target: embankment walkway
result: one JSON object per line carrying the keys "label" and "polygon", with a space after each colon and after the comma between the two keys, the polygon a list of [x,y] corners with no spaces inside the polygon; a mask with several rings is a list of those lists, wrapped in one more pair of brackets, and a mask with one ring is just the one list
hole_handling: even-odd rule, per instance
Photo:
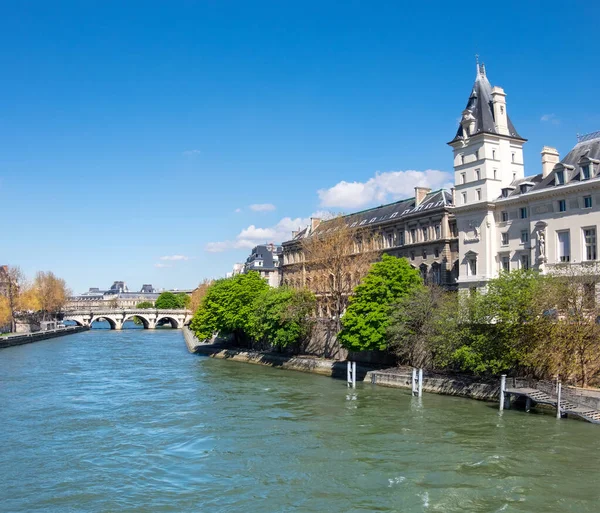
{"label": "embankment walkway", "polygon": [[70,326],[63,328],[59,328],[52,330],[18,334],[7,335],[0,337],[0,349],[26,344],[53,338],[81,332],[89,330],[89,327],[75,326]]}

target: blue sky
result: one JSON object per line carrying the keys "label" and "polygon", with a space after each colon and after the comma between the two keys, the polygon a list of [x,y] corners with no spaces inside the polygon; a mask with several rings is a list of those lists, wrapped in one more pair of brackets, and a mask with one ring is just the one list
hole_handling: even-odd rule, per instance
{"label": "blue sky", "polygon": [[525,148],[526,174],[538,173],[542,145],[556,146],[563,156],[575,143],[576,134],[600,130],[597,27],[600,7],[596,2],[415,3],[387,2],[116,2],[91,0],[74,2],[1,2],[0,7],[0,211],[3,217],[0,262],[21,266],[30,277],[37,270],[53,270],[78,292],[124,279],[134,290],[147,282],[159,287],[192,287],[205,277],[221,276],[248,254],[250,245],[269,240],[278,241],[304,220],[319,211],[348,212],[410,195],[417,182],[438,187],[448,182],[452,164],[448,142],[453,136],[475,76],[475,53],[486,65],[490,82],[506,89],[508,111],[519,133],[529,140]]}

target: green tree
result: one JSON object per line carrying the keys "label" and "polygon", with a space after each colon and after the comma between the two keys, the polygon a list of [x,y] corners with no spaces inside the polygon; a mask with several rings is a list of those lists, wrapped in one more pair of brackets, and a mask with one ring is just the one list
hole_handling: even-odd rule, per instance
{"label": "green tree", "polygon": [[453,357],[460,369],[479,374],[499,374],[503,372],[518,372],[533,365],[532,357],[541,341],[549,332],[552,318],[544,313],[553,309],[553,295],[548,293],[551,279],[529,270],[516,270],[509,273],[504,273],[489,282],[486,293],[480,294],[476,293],[463,299],[461,307],[463,315],[462,343],[456,348]]}
{"label": "green tree", "polygon": [[254,301],[253,310],[248,334],[257,342],[265,342],[275,347],[282,348],[300,343],[310,335],[312,324],[309,317],[314,313],[316,302],[314,294],[305,289],[298,290],[287,287],[265,289]]}
{"label": "green tree", "polygon": [[386,331],[390,323],[390,315],[392,306],[422,284],[422,280],[418,271],[410,266],[408,260],[384,254],[379,262],[373,264],[362,282],[354,289],[354,293],[350,298],[348,308],[342,319],[342,329],[337,337],[344,348],[354,351],[369,350],[385,350],[388,345]]}
{"label": "green tree", "polygon": [[153,303],[150,301],[142,301],[136,305],[136,308],[141,309],[150,309],[154,308],[154,303]]}
{"label": "green tree", "polygon": [[250,332],[255,299],[269,287],[256,271],[232,277],[215,281],[208,289],[190,325],[192,329],[200,340],[211,338],[216,332],[234,334],[236,342],[240,343],[246,334]]}
{"label": "green tree", "polygon": [[188,294],[184,293],[177,293],[176,296],[179,302],[180,306],[180,308],[184,308],[189,309],[191,304],[191,298]]}
{"label": "green tree", "polygon": [[398,358],[399,362],[419,368],[443,368],[451,365],[453,351],[460,340],[461,329],[458,305],[458,295],[453,292],[448,292],[437,286],[417,287],[393,306],[388,331],[389,347]]}
{"label": "green tree", "polygon": [[177,309],[186,308],[186,302],[187,300],[189,305],[189,297],[184,293],[180,293],[176,294],[167,291],[160,294],[155,303],[155,307],[158,309]]}

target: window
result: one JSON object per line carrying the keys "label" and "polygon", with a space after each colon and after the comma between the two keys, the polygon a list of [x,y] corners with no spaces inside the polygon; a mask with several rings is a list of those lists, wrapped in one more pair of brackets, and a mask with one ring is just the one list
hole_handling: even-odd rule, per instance
{"label": "window", "polygon": [[507,211],[502,211],[501,214],[501,221],[504,222],[508,222],[509,218],[509,216]]}
{"label": "window", "polygon": [[519,210],[519,214],[521,219],[526,219],[528,216],[528,211],[527,207],[521,207]]}
{"label": "window", "polygon": [[482,194],[481,189],[477,189],[476,192],[477,196],[477,200],[480,201],[482,197]]}
{"label": "window", "polygon": [[402,231],[399,233],[400,239],[399,245],[404,245],[405,243],[405,233],[406,232]]}
{"label": "window", "polygon": [[511,157],[511,162],[513,162],[514,164],[515,160],[515,154],[516,153],[512,152]]}
{"label": "window", "polygon": [[466,182],[466,173],[462,172],[464,173],[461,173],[461,184],[465,184]]}
{"label": "window", "polygon": [[529,256],[528,254],[522,254],[520,258],[521,265],[521,269],[526,270],[530,269]]}
{"label": "window", "polygon": [[393,247],[394,245],[394,234],[392,233],[388,233],[387,236],[387,243],[389,248]]}
{"label": "window", "polygon": [[561,231],[557,232],[558,246],[558,262],[570,262],[570,231]]}
{"label": "window", "polygon": [[427,227],[423,227],[422,230],[422,239],[423,241],[427,241],[428,239],[428,229]]}
{"label": "window", "polygon": [[481,178],[481,172],[479,168],[477,169],[475,169],[476,180],[480,180]]}
{"label": "window", "polygon": [[494,169],[493,172],[493,177],[495,181],[497,178],[497,169]]}
{"label": "window", "polygon": [[466,204],[467,202],[467,196],[466,192],[463,192],[461,196],[461,198],[462,204]]}
{"label": "window", "polygon": [[415,243],[417,242],[416,237],[416,228],[415,230],[414,228],[410,230],[411,238],[411,243]]}
{"label": "window", "polygon": [[562,199],[564,200],[559,200],[558,204],[559,210],[559,212],[565,212],[566,210],[566,200]]}
{"label": "window", "polygon": [[494,149],[492,149],[492,159],[494,159],[495,161],[496,157],[496,150]]}
{"label": "window", "polygon": [[441,237],[441,226],[442,225],[439,224],[435,225],[435,237],[436,239],[440,239]]}
{"label": "window", "polygon": [[476,150],[475,153],[475,159],[478,160],[479,160],[479,150]]}
{"label": "window", "polygon": [[564,171],[557,171],[555,175],[555,181],[556,185],[561,185],[565,183],[564,176]]}
{"label": "window", "polygon": [[410,254],[410,259],[413,260],[415,259],[415,253],[413,250]]}
{"label": "window", "polygon": [[510,270],[510,257],[508,256],[502,256],[501,259],[501,267],[502,271],[507,272],[511,271]]}
{"label": "window", "polygon": [[501,242],[503,246],[505,246],[509,244],[509,233],[507,232],[502,232],[501,235]]}
{"label": "window", "polygon": [[476,276],[477,274],[477,261],[475,257],[472,257],[467,260],[467,275],[470,276]]}
{"label": "window", "polygon": [[462,154],[460,155],[461,163],[462,164],[464,164],[464,154]]}
{"label": "window", "polygon": [[586,180],[590,179],[590,167],[589,165],[585,165],[581,167],[582,171],[581,178],[582,180]]}
{"label": "window", "polygon": [[520,238],[521,244],[526,244],[529,240],[529,235],[528,231],[521,231],[521,235]]}
{"label": "window", "polygon": [[592,208],[592,197],[590,196],[585,196],[584,199],[584,208],[588,209],[591,208]]}
{"label": "window", "polygon": [[422,254],[422,258],[425,259],[427,258],[427,253],[426,249],[423,249]]}
{"label": "window", "polygon": [[435,258],[439,258],[439,250],[440,249],[436,248],[434,250],[434,256]]}
{"label": "window", "polygon": [[583,231],[584,236],[585,250],[585,257],[587,261],[595,261],[597,258],[596,233],[596,228],[585,228]]}

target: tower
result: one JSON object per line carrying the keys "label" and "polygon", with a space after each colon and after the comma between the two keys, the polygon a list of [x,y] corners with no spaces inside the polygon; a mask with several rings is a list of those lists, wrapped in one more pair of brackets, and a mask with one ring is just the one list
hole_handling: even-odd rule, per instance
{"label": "tower", "polygon": [[499,241],[494,214],[496,200],[509,190],[514,181],[524,179],[523,154],[523,145],[527,141],[518,134],[508,115],[505,91],[499,87],[492,87],[487,78],[485,65],[477,63],[476,77],[466,107],[463,111],[455,138],[448,143],[453,149],[456,199],[454,211],[459,235],[459,289],[484,287],[486,282],[497,274],[498,266],[496,258]]}
{"label": "tower", "polygon": [[493,200],[500,196],[502,188],[508,186],[514,181],[524,177],[523,160],[523,144],[527,141],[518,134],[507,113],[506,94],[501,87],[492,87],[486,76],[485,65],[477,63],[477,72],[475,81],[465,109],[463,110],[460,123],[454,139],[448,143],[453,148],[456,196],[458,206]]}

